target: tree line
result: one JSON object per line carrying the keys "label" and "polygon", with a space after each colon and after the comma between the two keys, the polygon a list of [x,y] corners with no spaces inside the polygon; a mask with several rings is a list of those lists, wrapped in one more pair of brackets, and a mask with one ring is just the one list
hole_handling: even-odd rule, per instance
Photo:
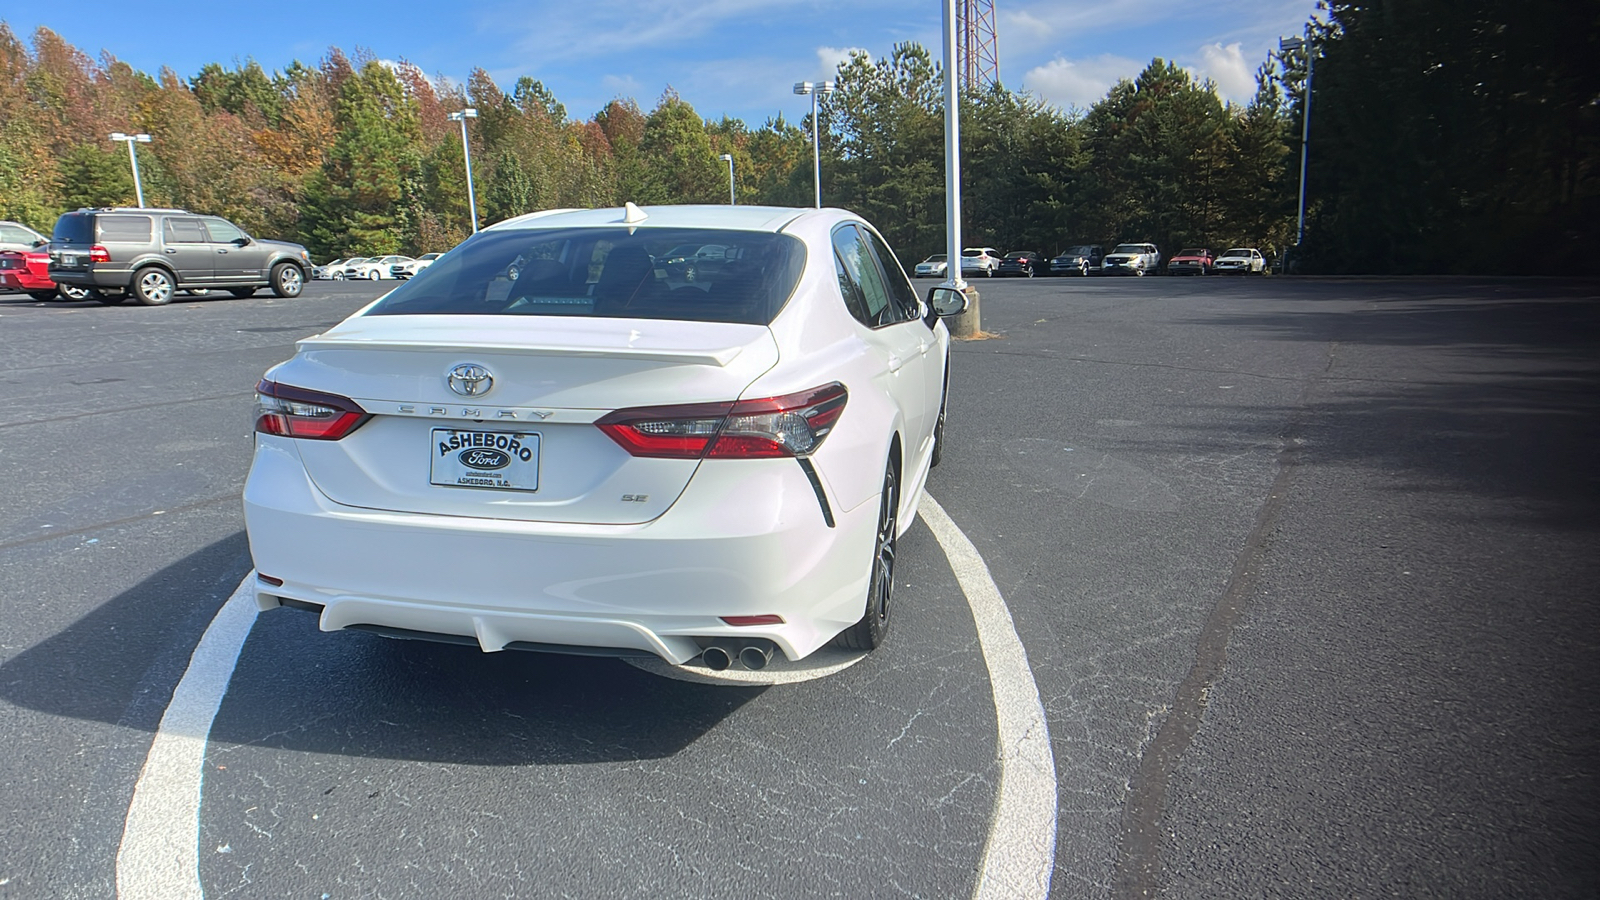
{"label": "tree line", "polygon": [[[133,203],[134,189],[125,149],[106,140],[111,131],[150,133],[139,157],[147,202],[227,216],[254,233],[301,241],[319,258],[448,249],[471,233],[459,126],[446,116],[468,105],[480,111],[468,129],[481,224],[546,208],[727,202],[726,152],[734,158],[739,203],[808,206],[813,198],[809,117],[793,124],[779,115],[754,128],[737,118],[704,119],[669,87],[649,111],[621,97],[586,119],[573,116],[541,81],[522,76],[507,93],[480,69],[462,86],[429,79],[418,67],[330,49],[323,59],[269,73],[256,63],[208,64],[192,78],[139,72],[107,53],[94,60],[46,28],[35,32],[29,48],[0,21],[0,215],[47,231],[64,209]],[[1572,63],[1537,55],[1531,27],[1497,28],[1514,11],[1493,0],[1332,2],[1316,33],[1308,231],[1301,265],[1323,271],[1517,271],[1519,256],[1485,253],[1540,233],[1572,250],[1593,230],[1594,77]],[[1052,253],[1077,242],[1153,241],[1163,247],[1248,245],[1281,254],[1294,242],[1299,141],[1308,50],[1264,62],[1251,101],[1230,104],[1185,69],[1159,58],[1085,110],[1063,110],[999,86],[963,97],[963,230],[969,243]],[[943,109],[940,68],[926,49],[908,42],[879,59],[859,52],[838,67],[838,90],[820,106],[823,202],[858,211],[883,230],[906,265],[944,248]],[[1566,31],[1556,39],[1592,50],[1596,29]],[[1554,15],[1559,0],[1530,0]]]}

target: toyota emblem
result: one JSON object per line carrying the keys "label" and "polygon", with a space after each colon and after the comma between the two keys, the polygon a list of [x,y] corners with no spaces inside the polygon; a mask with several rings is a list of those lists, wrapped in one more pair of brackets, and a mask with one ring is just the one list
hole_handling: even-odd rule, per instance
{"label": "toyota emblem", "polygon": [[450,389],[460,395],[468,397],[480,396],[488,392],[493,384],[493,379],[486,367],[476,364],[464,364],[454,367],[450,372],[447,379]]}

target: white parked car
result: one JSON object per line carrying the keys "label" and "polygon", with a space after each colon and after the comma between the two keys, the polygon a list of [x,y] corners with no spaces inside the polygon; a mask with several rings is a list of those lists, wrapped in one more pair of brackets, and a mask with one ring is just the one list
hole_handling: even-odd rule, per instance
{"label": "white parked car", "polygon": [[1141,276],[1158,271],[1161,260],[1161,254],[1155,245],[1150,243],[1124,243],[1118,245],[1103,258],[1101,273],[1108,275],[1129,274]]}
{"label": "white parked car", "polygon": [[[268,371],[258,386],[256,450],[243,497],[260,607],[313,610],[324,631],[351,628],[501,648],[659,657],[677,665],[760,668],[777,652],[798,660],[830,641],[866,650],[882,643],[890,620],[896,539],[914,520],[922,485],[941,454],[950,335],[940,318],[966,308],[963,294],[938,287],[919,298],[880,234],[845,210],[739,206],[631,207],[534,214],[488,227],[371,306],[318,336],[299,341],[296,356]],[[666,265],[673,249],[687,245],[723,247],[722,263],[687,280]]]}
{"label": "white parked car", "polygon": [[330,280],[341,276],[343,267],[354,260],[339,258],[322,265],[313,267],[312,274],[313,280]]}
{"label": "white parked car", "polygon": [[947,254],[934,254],[915,266],[914,273],[916,277],[941,277],[946,275],[948,269]]}
{"label": "white parked car", "polygon": [[376,280],[393,278],[392,269],[393,265],[408,263],[413,260],[409,257],[398,255],[391,255],[382,257],[366,258],[358,258],[347,263],[343,269],[343,276],[345,280],[362,279]]}
{"label": "white parked car", "polygon": [[1265,274],[1267,267],[1265,257],[1256,248],[1230,248],[1216,260],[1212,268],[1219,274]]}
{"label": "white parked car", "polygon": [[1001,259],[1001,254],[998,250],[988,247],[969,247],[961,250],[961,271],[963,275],[972,274],[980,274],[986,277],[993,277],[997,272]]}
{"label": "white parked car", "polygon": [[399,279],[408,279],[429,266],[437,259],[443,255],[442,253],[428,253],[404,263],[398,263],[391,265],[390,270],[391,277]]}
{"label": "white parked car", "polygon": [[9,221],[0,221],[0,251],[15,251],[25,253],[48,242],[48,238],[36,231],[20,223]]}

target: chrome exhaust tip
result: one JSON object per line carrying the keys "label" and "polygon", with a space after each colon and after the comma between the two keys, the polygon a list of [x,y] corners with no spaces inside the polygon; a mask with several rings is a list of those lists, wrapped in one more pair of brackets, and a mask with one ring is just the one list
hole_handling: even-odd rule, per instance
{"label": "chrome exhaust tip", "polygon": [[714,671],[724,671],[731,667],[733,658],[725,647],[713,645],[706,648],[701,655],[702,660],[707,667]]}
{"label": "chrome exhaust tip", "polygon": [[739,661],[747,670],[762,670],[770,661],[774,649],[772,644],[768,643],[745,645],[739,652]]}

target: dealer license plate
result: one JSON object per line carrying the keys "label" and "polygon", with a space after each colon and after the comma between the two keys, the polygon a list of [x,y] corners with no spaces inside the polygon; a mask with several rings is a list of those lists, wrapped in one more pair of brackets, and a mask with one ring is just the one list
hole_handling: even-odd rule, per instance
{"label": "dealer license plate", "polygon": [[484,431],[443,428],[433,428],[431,432],[431,483],[435,485],[522,491],[537,491],[540,438],[539,433]]}
{"label": "dealer license plate", "polygon": [[78,256],[75,254],[62,253],[61,260],[62,265],[71,267],[78,265]]}

